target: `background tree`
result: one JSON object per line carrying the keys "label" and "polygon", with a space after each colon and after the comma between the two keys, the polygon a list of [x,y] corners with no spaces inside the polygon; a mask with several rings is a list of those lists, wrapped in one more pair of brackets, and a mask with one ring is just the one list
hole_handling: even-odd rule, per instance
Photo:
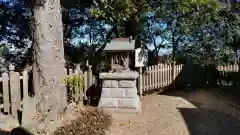
{"label": "background tree", "polygon": [[239,48],[240,50],[239,42],[240,44],[240,21],[239,10],[240,4],[236,3],[232,3],[229,1],[228,0],[227,6],[220,11],[219,14],[221,23],[224,27],[223,32],[224,30],[225,34],[222,38],[223,41],[225,45],[231,47],[234,52],[236,57],[239,58],[238,53]]}
{"label": "background tree", "polygon": [[[214,20],[214,18],[212,18],[219,8],[219,6],[218,2],[210,1],[211,0],[197,1],[193,1],[185,0],[181,1],[175,0],[167,0],[169,1],[164,1],[160,2],[160,6],[159,11],[158,9],[155,17],[159,19],[159,21],[164,22],[166,25],[165,36],[164,38],[171,44],[173,52],[172,51],[173,60],[175,60],[176,53],[180,51],[178,51],[180,44],[183,45],[192,45],[195,39],[194,34],[202,28],[206,26]],[[213,12],[210,14],[208,13]],[[198,36],[197,33],[196,36]]]}
{"label": "background tree", "polygon": [[[31,33],[29,25],[29,23],[31,19],[31,13],[29,9],[24,2],[20,1],[0,1],[0,7],[1,12],[0,19],[1,19],[0,26],[0,42],[4,43],[5,47],[8,51],[4,51],[1,56],[7,63],[12,62],[10,63],[15,63],[17,69],[19,68],[23,68],[25,65],[29,52],[30,49],[26,49],[31,46]],[[8,67],[8,64],[4,66]]]}
{"label": "background tree", "polygon": [[[110,30],[109,37],[114,32],[116,37],[126,37],[133,36],[134,39],[140,31],[141,31],[142,26],[141,28],[142,14],[150,10],[150,5],[144,0],[122,0],[116,1],[108,0],[98,1],[100,0],[95,0],[94,3],[94,8],[90,12],[98,18],[100,18],[99,17],[107,21],[107,23],[113,26],[111,32]],[[120,32],[122,27],[124,28],[124,32]]]}
{"label": "background tree", "polygon": [[100,48],[106,42],[106,38],[108,31],[111,27],[107,27],[107,25],[105,21],[98,19],[94,16],[89,13],[89,7],[77,7],[69,9],[65,9],[63,15],[63,21],[65,26],[64,30],[65,50],[66,60],[72,63],[75,63],[84,62],[85,59],[90,59],[95,60],[90,57],[100,53],[98,53],[99,46]]}
{"label": "background tree", "polygon": [[159,64],[159,55],[160,49],[164,49],[163,48],[167,49],[169,45],[169,44],[166,39],[164,34],[166,34],[166,24],[163,22],[162,22],[155,18],[155,12],[148,12],[143,16],[145,16],[147,21],[143,22],[143,27],[144,27],[142,31],[139,35],[140,40],[141,40],[144,45],[149,47],[149,48],[153,47],[153,53],[156,65],[158,62]]}

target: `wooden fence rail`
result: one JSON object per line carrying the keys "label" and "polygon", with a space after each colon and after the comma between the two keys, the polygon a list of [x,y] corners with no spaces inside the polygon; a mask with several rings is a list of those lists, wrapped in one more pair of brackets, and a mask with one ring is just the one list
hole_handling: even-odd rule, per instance
{"label": "wooden fence rail", "polygon": [[218,84],[223,85],[232,85],[236,84],[239,80],[239,73],[238,75],[239,70],[239,66],[237,65],[225,65],[223,66],[218,66],[217,69],[219,71],[218,78]]}
{"label": "wooden fence rail", "polygon": [[219,71],[226,72],[238,72],[239,68],[239,66],[237,65],[223,65],[221,66],[217,66],[217,68]]}
{"label": "wooden fence rail", "polygon": [[221,76],[226,76],[231,72],[238,72],[239,70],[239,66],[237,65],[224,65],[222,66],[218,66],[217,69],[219,71]]}
{"label": "wooden fence rail", "polygon": [[153,90],[160,89],[167,86],[171,84],[178,74],[181,72],[183,65],[174,65],[174,67],[171,66],[173,65],[161,64],[157,64],[159,65],[155,65],[147,67],[146,68],[146,72],[142,73],[142,68],[140,68],[140,75],[138,81],[139,79],[139,93],[141,96],[143,92],[144,93]]}
{"label": "wooden fence rail", "polygon": [[[2,73],[2,77],[0,77],[0,88],[3,88],[0,91],[0,109],[3,109],[3,113],[12,114],[15,118],[17,115],[17,111],[22,109],[22,105],[24,104],[25,98],[29,98],[29,87],[28,89],[29,83],[29,77],[28,70],[21,73],[12,71],[8,72]],[[160,89],[165,87],[171,84],[181,71],[183,66],[184,65],[173,65],[175,66],[164,64],[159,64],[152,66],[146,67],[145,73],[141,67],[140,70],[140,74],[138,80],[138,85],[139,94],[141,95],[152,90]],[[75,88],[72,91],[72,101],[77,102],[83,102],[83,100],[88,100],[87,94],[87,90],[95,83],[96,77],[92,74],[92,70],[90,65],[88,65],[88,69],[85,71],[81,70],[78,64],[75,69],[66,69],[66,74],[67,76],[75,74],[82,76],[84,79],[84,87],[80,88]],[[226,66],[218,66],[217,68],[221,73],[223,75],[229,72],[238,72],[239,68],[238,65],[228,65]]]}
{"label": "wooden fence rail", "polygon": [[[139,71],[140,75],[138,79],[138,85],[139,95],[141,95],[144,93],[154,90],[160,89],[165,87],[171,84],[181,71],[183,67],[183,65],[182,64],[178,65],[174,65],[174,68],[173,65],[163,64],[157,64],[159,65],[155,65],[146,67],[146,71],[144,72],[143,72],[141,67]],[[217,66],[217,70],[219,71],[221,76],[229,76],[229,73],[233,72],[238,72],[239,68],[239,66],[237,65],[226,65],[222,66]]]}
{"label": "wooden fence rail", "polygon": [[88,88],[90,88],[94,83],[95,85],[96,78],[92,73],[92,71],[91,66],[88,66],[88,70],[86,71],[81,70],[79,65],[75,68],[77,69],[68,69],[66,70],[67,76],[76,75],[77,75],[81,76],[84,80],[84,86],[80,88],[74,87],[76,88],[69,90],[73,93],[71,93],[71,98],[74,100],[72,101],[78,102],[82,102],[84,100],[88,100],[87,93]]}
{"label": "wooden fence rail", "polygon": [[[3,109],[3,113],[10,114],[14,117],[18,116],[17,115],[18,110],[22,111],[22,106],[24,103],[24,101],[28,101],[29,100],[24,100],[25,98],[29,98],[29,87],[28,89],[29,83],[29,79],[33,79],[29,77],[28,71],[25,71],[21,73],[13,71],[9,71],[11,72],[6,72],[2,73],[2,77],[0,77],[0,88],[2,88],[2,90],[0,90],[0,109]],[[74,88],[73,92],[71,98],[72,96],[73,101],[77,102],[81,102],[88,99],[87,94],[86,94],[89,87],[91,87],[95,82],[95,75],[94,77],[91,70],[91,66],[87,66],[89,67],[87,71],[83,71],[81,70],[79,65],[77,65],[76,69],[66,69],[66,76],[72,75],[74,74],[81,75],[84,79],[84,87],[80,88]],[[70,89],[66,87],[68,90]]]}
{"label": "wooden fence rail", "polygon": [[17,111],[20,110],[22,110],[23,99],[27,97],[28,95],[28,76],[29,78],[27,71],[21,72],[22,76],[21,77],[19,72],[10,71],[9,73],[3,73],[1,79],[0,77],[0,81],[2,84],[1,99],[2,97],[0,104],[0,108],[3,108],[3,112],[5,113],[9,113],[11,112],[14,117],[17,115]]}

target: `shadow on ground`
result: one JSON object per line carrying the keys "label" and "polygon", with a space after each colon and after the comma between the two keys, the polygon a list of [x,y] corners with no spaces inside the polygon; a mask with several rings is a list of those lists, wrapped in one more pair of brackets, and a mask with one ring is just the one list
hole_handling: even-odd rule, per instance
{"label": "shadow on ground", "polygon": [[188,127],[189,134],[192,135],[208,135],[206,134],[213,135],[239,135],[240,131],[240,121],[238,120],[234,117],[230,115],[228,115],[224,113],[213,110],[198,108],[178,108],[181,113],[183,118],[184,118],[185,122]]}
{"label": "shadow on ground", "polygon": [[240,133],[240,111],[237,109],[228,104],[227,102],[222,100],[208,91],[203,89],[189,89],[181,90],[177,89],[174,91],[172,90],[167,92],[161,93],[159,94],[169,96],[180,97],[192,104],[197,108],[177,108],[180,112],[182,116],[185,121],[185,123],[188,128],[189,135],[203,135],[207,134],[212,135],[239,135]]}
{"label": "shadow on ground", "polygon": [[0,130],[0,135],[10,135],[10,132],[6,131]]}
{"label": "shadow on ground", "polygon": [[22,127],[18,127],[13,129],[12,129],[11,133],[10,131],[6,131],[0,130],[0,135],[34,135],[32,134],[26,130]]}
{"label": "shadow on ground", "polygon": [[180,95],[185,97],[182,98],[189,98],[185,96],[187,96],[191,95],[191,96],[198,92],[196,91],[203,90],[207,91],[210,93],[220,95],[225,99],[226,99],[240,106],[240,102],[239,98],[240,92],[239,90],[240,86],[240,74],[236,72],[227,72],[223,74],[217,70],[215,66],[214,65],[210,65],[202,66],[196,65],[190,62],[187,63],[183,65],[181,72],[177,75],[177,76],[172,82],[170,85],[163,88],[163,92],[161,94],[171,95],[175,96],[179,96],[179,92],[184,94]]}
{"label": "shadow on ground", "polygon": [[[196,66],[186,64],[170,86],[164,88],[164,91],[159,93],[161,95],[171,96],[178,97],[182,98],[195,106],[197,108],[177,108],[180,112],[185,121],[187,127],[190,135],[201,135],[205,134],[214,135],[240,135],[240,111],[226,101],[216,96],[215,91],[223,91],[216,85],[219,80],[219,74],[216,72],[207,72],[200,68]],[[227,98],[236,103],[239,99],[233,100],[233,98]],[[227,93],[232,94],[228,89]],[[223,95],[225,98],[226,96],[224,93]],[[215,89],[209,89],[213,87]],[[208,69],[207,71],[212,71]]]}

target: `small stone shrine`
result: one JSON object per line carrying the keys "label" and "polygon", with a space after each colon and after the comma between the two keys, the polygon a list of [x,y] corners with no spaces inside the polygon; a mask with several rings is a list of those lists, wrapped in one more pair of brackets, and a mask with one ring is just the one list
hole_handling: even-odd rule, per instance
{"label": "small stone shrine", "polygon": [[104,111],[116,112],[129,113],[139,113],[141,109],[141,105],[139,96],[137,95],[137,91],[136,80],[139,75],[138,72],[132,71],[130,70],[129,65],[130,58],[129,53],[133,52],[135,48],[135,44],[134,39],[133,41],[131,37],[128,39],[114,39],[109,43],[106,46],[104,50],[111,58],[111,72],[100,73],[100,78],[102,81],[102,89],[101,96],[99,104],[99,107],[103,108]]}

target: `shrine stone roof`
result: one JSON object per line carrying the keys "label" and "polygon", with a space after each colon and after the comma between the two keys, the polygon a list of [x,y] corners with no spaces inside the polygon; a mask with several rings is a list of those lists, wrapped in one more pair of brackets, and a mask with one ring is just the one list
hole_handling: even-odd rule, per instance
{"label": "shrine stone roof", "polygon": [[110,43],[107,43],[106,47],[102,50],[106,51],[131,51],[135,49],[135,40],[131,40],[128,38],[114,38],[116,39],[112,39]]}

